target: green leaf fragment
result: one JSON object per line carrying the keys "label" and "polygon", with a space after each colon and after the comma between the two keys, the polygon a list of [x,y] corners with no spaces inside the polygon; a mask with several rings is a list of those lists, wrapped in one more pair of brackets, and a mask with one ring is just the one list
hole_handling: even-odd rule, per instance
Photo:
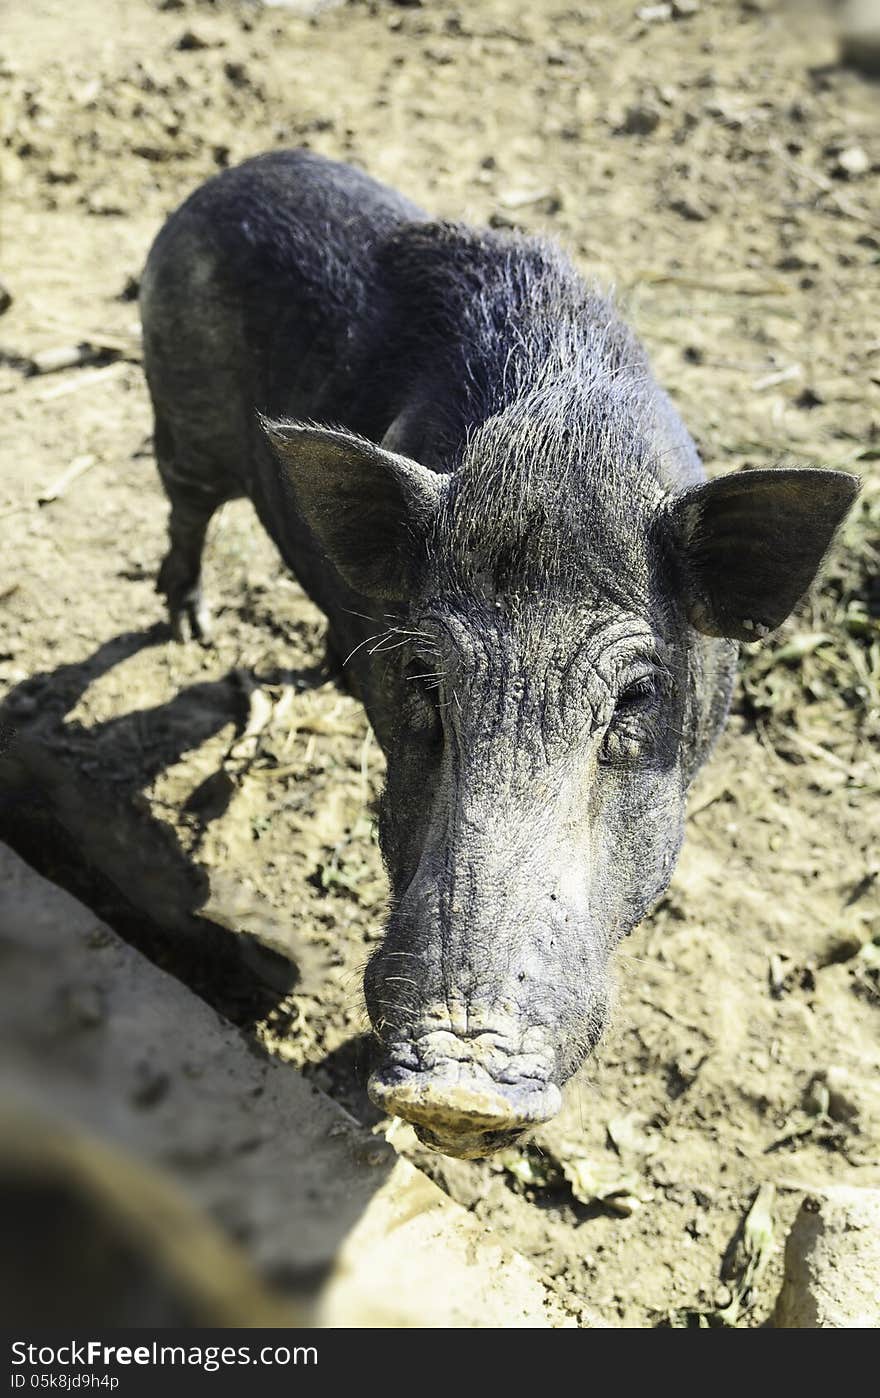
{"label": "green leaf fragment", "polygon": [[715,1312],[715,1321],[723,1325],[734,1326],[743,1314],[747,1313],[754,1303],[757,1286],[773,1252],[774,1240],[774,1226],[773,1209],[776,1193],[775,1184],[766,1181],[758,1189],[750,1209],[744,1220],[734,1262],[735,1277],[731,1284],[732,1299],[727,1306]]}
{"label": "green leaf fragment", "polygon": [[616,1161],[607,1164],[582,1157],[570,1157],[560,1161],[564,1175],[571,1187],[574,1197],[584,1204],[600,1202],[625,1218],[636,1211],[651,1196],[643,1196],[640,1192],[642,1184],[636,1172],[622,1172]]}
{"label": "green leaf fragment", "polygon": [[514,1148],[499,1153],[496,1158],[497,1163],[510,1175],[522,1185],[541,1189],[552,1187],[560,1183],[560,1174],[557,1164],[549,1157],[542,1156],[536,1150],[518,1150]]}

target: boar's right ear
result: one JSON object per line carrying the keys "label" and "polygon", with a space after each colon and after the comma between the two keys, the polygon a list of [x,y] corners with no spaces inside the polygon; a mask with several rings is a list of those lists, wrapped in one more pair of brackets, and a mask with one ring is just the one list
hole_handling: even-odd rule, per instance
{"label": "boar's right ear", "polygon": [[311,531],[344,580],[360,595],[381,600],[399,600],[406,596],[412,581],[413,566],[426,539],[440,502],[442,477],[415,462],[343,430],[292,422],[261,421],[296,503]]}
{"label": "boar's right ear", "polygon": [[694,487],[672,503],[671,520],[677,553],[685,568],[690,624],[706,635],[752,641],[781,625],[811,584],[835,532],[858,494],[859,478],[836,470],[778,469],[737,472]]}

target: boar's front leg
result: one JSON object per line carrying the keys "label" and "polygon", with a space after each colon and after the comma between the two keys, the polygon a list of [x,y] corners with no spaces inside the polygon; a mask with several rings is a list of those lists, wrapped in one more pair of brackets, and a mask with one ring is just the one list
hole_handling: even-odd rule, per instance
{"label": "boar's front leg", "polygon": [[203,597],[201,583],[201,560],[207,529],[214,512],[230,495],[221,485],[216,470],[199,470],[197,460],[184,460],[175,448],[170,432],[156,418],[155,451],[157,465],[171,508],[169,523],[169,549],[159,571],[156,588],[166,598],[173,635],[179,642],[194,639],[206,642],[210,639],[211,623],[210,611]]}

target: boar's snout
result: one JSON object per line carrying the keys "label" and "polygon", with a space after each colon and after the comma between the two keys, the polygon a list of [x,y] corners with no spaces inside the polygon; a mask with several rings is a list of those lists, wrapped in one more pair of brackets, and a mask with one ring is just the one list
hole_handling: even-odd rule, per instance
{"label": "boar's snout", "polygon": [[[477,1061],[476,1041],[457,1039],[449,1058],[428,1054],[429,1066],[403,1067],[392,1052],[371,1076],[368,1088],[372,1101],[390,1115],[397,1116],[413,1124],[420,1140],[440,1152],[461,1158],[481,1158],[514,1141],[524,1131],[552,1118],[561,1106],[561,1090],[551,1081],[521,1073],[515,1057],[508,1059],[496,1077]],[[412,1058],[411,1043],[406,1056]]]}

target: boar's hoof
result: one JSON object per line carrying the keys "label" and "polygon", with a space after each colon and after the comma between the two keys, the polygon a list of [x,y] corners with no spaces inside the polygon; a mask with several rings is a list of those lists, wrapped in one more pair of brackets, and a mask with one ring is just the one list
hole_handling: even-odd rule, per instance
{"label": "boar's hoof", "polygon": [[208,645],[212,636],[212,620],[210,610],[202,598],[190,599],[177,606],[169,605],[170,622],[173,636],[176,641],[184,643],[194,640]]}

